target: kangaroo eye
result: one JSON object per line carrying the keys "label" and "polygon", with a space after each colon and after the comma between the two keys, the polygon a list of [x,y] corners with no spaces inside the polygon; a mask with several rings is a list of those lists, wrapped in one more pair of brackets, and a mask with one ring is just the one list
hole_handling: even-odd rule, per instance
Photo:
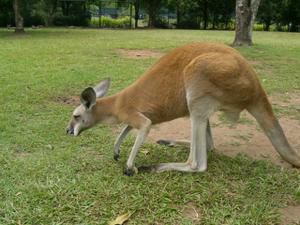
{"label": "kangaroo eye", "polygon": [[79,119],[80,117],[80,115],[75,115],[73,116],[75,119]]}

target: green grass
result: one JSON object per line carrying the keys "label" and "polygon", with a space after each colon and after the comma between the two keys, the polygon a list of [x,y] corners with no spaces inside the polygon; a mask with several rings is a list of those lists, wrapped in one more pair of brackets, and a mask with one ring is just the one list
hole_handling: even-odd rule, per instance
{"label": "green grass", "polygon": [[[109,127],[100,125],[75,138],[65,135],[65,129],[73,108],[58,101],[59,97],[79,95],[81,90],[87,86],[96,84],[104,77],[111,76],[113,81],[110,93],[115,93],[130,84],[154,63],[156,59],[130,59],[120,58],[115,49],[156,49],[164,52],[186,43],[198,41],[213,41],[230,44],[233,39],[234,32],[212,31],[152,30],[116,30],[44,29],[33,31],[28,31],[26,35],[16,36],[10,31],[0,29],[0,90],[1,94],[0,129],[0,224],[105,224],[119,215],[128,212],[134,212],[128,224],[196,224],[181,212],[184,205],[191,202],[201,211],[201,224],[280,224],[278,209],[285,206],[290,202],[300,202],[300,172],[294,169],[284,170],[264,161],[254,161],[244,156],[230,158],[213,152],[209,153],[209,168],[207,172],[196,174],[173,172],[167,172],[158,174],[140,173],[133,177],[123,176],[122,171],[134,139],[130,137],[122,147],[121,161],[117,163],[113,160],[112,152],[115,135]],[[270,93],[300,91],[300,34],[254,32],[254,40],[256,45],[251,48],[239,48],[239,51],[252,61],[266,90]],[[187,158],[187,152],[177,148],[170,149],[150,144],[146,144],[143,148],[150,151],[150,155],[140,154],[137,160],[138,165],[160,162],[183,161]]]}

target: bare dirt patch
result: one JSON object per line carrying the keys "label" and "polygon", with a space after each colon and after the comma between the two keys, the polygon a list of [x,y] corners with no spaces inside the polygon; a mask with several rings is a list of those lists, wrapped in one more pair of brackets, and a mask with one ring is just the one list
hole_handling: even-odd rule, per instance
{"label": "bare dirt patch", "polygon": [[300,206],[289,206],[280,210],[281,218],[281,223],[282,225],[295,224],[300,224]]}
{"label": "bare dirt patch", "polygon": [[57,102],[64,104],[71,105],[78,105],[80,104],[80,100],[79,96],[72,96],[68,97],[59,97],[57,98]]}
{"label": "bare dirt patch", "polygon": [[29,156],[30,154],[31,153],[23,152],[16,152],[15,154],[17,158],[25,158]]}
{"label": "bare dirt patch", "polygon": [[273,105],[277,105],[283,107],[294,107],[298,109],[300,112],[300,91],[295,91],[297,92],[289,92],[277,94],[271,95],[269,98]]}
{"label": "bare dirt patch", "polygon": [[198,222],[201,221],[202,215],[201,211],[195,204],[190,202],[190,203],[186,204],[188,205],[183,206],[183,207],[182,211],[181,209],[182,215],[191,220],[194,222]]}
{"label": "bare dirt patch", "polygon": [[[275,164],[287,168],[291,167],[291,165],[285,162],[274,149],[270,142],[258,125],[254,118],[247,113],[243,112],[240,119],[241,123],[231,125],[223,121],[220,113],[215,114],[211,119],[215,147],[217,152],[233,157],[240,153],[246,154],[247,155],[254,159],[265,159],[269,160]],[[179,139],[190,140],[191,132],[190,120],[187,118],[181,118],[176,120],[161,124],[153,128],[149,135],[150,139],[154,141],[161,139],[177,140]],[[300,149],[300,121],[295,119],[287,118],[281,118],[280,122],[290,143],[296,151]],[[281,107],[294,107],[298,110],[300,106],[300,92],[295,92],[287,93],[289,92],[282,94],[276,94],[271,96],[270,99],[273,105],[277,105]]]}
{"label": "bare dirt patch", "polygon": [[264,65],[263,64],[261,61],[255,60],[248,60],[249,63],[254,66],[260,65]]}
{"label": "bare dirt patch", "polygon": [[125,58],[156,58],[160,58],[163,54],[164,53],[157,51],[159,50],[134,50],[118,49],[117,52],[120,55]]}
{"label": "bare dirt patch", "polygon": [[[227,124],[220,120],[220,114],[217,114],[211,118],[212,129],[216,151],[220,153],[233,157],[240,153],[246,154],[247,155],[254,159],[266,159],[276,164],[289,169],[291,165],[283,161],[279,155],[274,149],[269,141],[263,132],[258,126],[255,120],[247,114],[243,112],[242,120],[247,122],[240,123],[233,125]],[[150,140],[155,141],[162,139],[176,140],[181,139],[190,140],[191,132],[190,120],[187,118],[181,118],[155,126],[151,131],[149,135]],[[286,118],[281,118],[280,122],[290,143],[295,150],[300,149],[299,131],[300,129],[300,121]]]}

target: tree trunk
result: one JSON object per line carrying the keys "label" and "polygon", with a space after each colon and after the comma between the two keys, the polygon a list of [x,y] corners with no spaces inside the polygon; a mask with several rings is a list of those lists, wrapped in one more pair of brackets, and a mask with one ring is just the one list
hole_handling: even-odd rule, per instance
{"label": "tree trunk", "polygon": [[217,18],[216,13],[213,14],[212,28],[214,31],[216,27],[216,23],[217,19],[216,16]]}
{"label": "tree trunk", "polygon": [[204,27],[204,30],[206,30],[208,25],[208,4],[207,0],[204,0],[203,15],[204,25],[203,29]]}
{"label": "tree trunk", "polygon": [[141,0],[137,0],[134,2],[135,12],[135,28],[138,28],[139,12],[140,5],[139,1]]}
{"label": "tree trunk", "polygon": [[20,0],[14,0],[13,3],[14,12],[15,16],[15,23],[16,27],[15,29],[15,33],[24,33],[24,20],[21,14],[21,5]]}
{"label": "tree trunk", "polygon": [[261,0],[236,0],[236,18],[235,39],[233,43],[233,46],[240,46],[245,45],[249,46],[253,44],[252,39],[252,33],[253,27],[258,9],[260,1]]}
{"label": "tree trunk", "polygon": [[155,27],[156,17],[157,11],[159,10],[161,2],[163,1],[161,0],[154,0],[150,1],[145,1],[147,8],[146,6],[148,13],[149,16],[148,27],[152,28]]}
{"label": "tree trunk", "polygon": [[149,19],[148,23],[148,27],[150,28],[154,28],[155,24],[155,20],[156,14],[155,6],[151,4],[148,8]]}
{"label": "tree trunk", "polygon": [[[51,2],[52,4],[49,5],[48,18],[48,26],[53,26],[54,17],[57,10],[57,7],[58,1],[56,0]],[[86,10],[85,8],[85,4],[84,7],[84,11]]]}
{"label": "tree trunk", "polygon": [[292,32],[297,32],[297,27],[296,23],[292,22],[290,26],[290,27],[289,31]]}
{"label": "tree trunk", "polygon": [[[65,16],[69,16],[69,9],[70,5],[69,2],[65,2],[61,1],[61,5],[63,14]],[[101,4],[101,1],[100,2]]]}
{"label": "tree trunk", "polygon": [[54,14],[53,16],[52,14],[48,16],[48,26],[51,26],[49,27],[53,26],[54,18]]}
{"label": "tree trunk", "polygon": [[266,20],[264,31],[269,31],[270,29],[271,22],[268,20],[267,22]]}
{"label": "tree trunk", "polygon": [[251,15],[252,13],[251,18],[250,31],[251,39],[252,41],[252,34],[253,28],[255,21],[259,6],[261,0],[251,0],[251,6],[250,4],[251,10]]}
{"label": "tree trunk", "polygon": [[176,13],[177,23],[177,27],[178,29],[181,25],[181,16],[180,5],[178,1],[176,3]]}

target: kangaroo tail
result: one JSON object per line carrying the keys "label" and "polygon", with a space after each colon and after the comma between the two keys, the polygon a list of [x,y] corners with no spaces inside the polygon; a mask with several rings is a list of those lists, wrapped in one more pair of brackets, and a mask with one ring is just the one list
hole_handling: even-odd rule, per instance
{"label": "kangaroo tail", "polygon": [[265,93],[263,93],[263,96],[254,103],[251,104],[247,109],[249,113],[253,115],[260,125],[276,150],[281,156],[285,160],[296,167],[300,167],[300,153],[298,153],[290,146],[284,133],[278,121],[274,115],[272,108],[269,102]]}

